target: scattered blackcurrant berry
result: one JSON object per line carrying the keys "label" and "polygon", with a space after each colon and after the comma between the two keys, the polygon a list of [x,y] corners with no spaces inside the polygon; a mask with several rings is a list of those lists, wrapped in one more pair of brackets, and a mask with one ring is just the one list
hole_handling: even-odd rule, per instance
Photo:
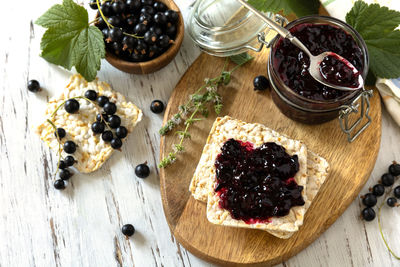
{"label": "scattered blackcurrant berry", "polygon": [[91,125],[91,126],[92,131],[96,134],[99,134],[104,132],[105,128],[105,124],[103,122],[99,122],[97,121],[95,122]]}
{"label": "scattered blackcurrant berry", "polygon": [[376,216],[375,212],[372,207],[368,207],[362,210],[362,216],[365,221],[372,221]]}
{"label": "scattered blackcurrant berry", "polygon": [[110,142],[113,138],[113,134],[112,132],[108,130],[109,131],[104,131],[102,134],[102,140],[105,142]]}
{"label": "scattered blackcurrant berry", "polygon": [[166,12],[164,13],[167,18],[168,21],[173,23],[177,21],[179,18],[179,17],[178,13],[172,10],[166,10],[168,11],[164,11]]}
{"label": "scattered blackcurrant berry", "polygon": [[140,164],[135,167],[135,173],[137,177],[142,178],[147,178],[149,176],[150,172],[150,170],[147,164],[145,163],[141,164]]}
{"label": "scattered blackcurrant berry", "polygon": [[121,230],[124,235],[127,236],[131,236],[135,233],[135,229],[133,225],[129,224],[125,224],[122,228]]}
{"label": "scattered blackcurrant berry", "polygon": [[66,189],[65,188],[65,182],[61,179],[59,179],[55,181],[54,184],[55,189],[60,190]]}
{"label": "scattered blackcurrant berry", "polygon": [[392,207],[396,206],[397,200],[397,199],[393,197],[389,197],[386,202],[387,202],[387,205],[391,207]]}
{"label": "scattered blackcurrant berry", "polygon": [[162,101],[158,100],[155,100],[151,102],[151,104],[150,108],[152,112],[157,114],[162,113],[164,109],[164,105]]}
{"label": "scattered blackcurrant berry", "polygon": [[114,149],[118,149],[122,147],[122,142],[120,138],[113,138],[110,143],[112,148]]}
{"label": "scattered blackcurrant berry", "polygon": [[61,170],[60,171],[60,175],[59,173],[60,179],[64,180],[68,180],[72,175],[71,172],[67,169],[63,169]]}
{"label": "scattered blackcurrant berry", "polygon": [[79,102],[75,99],[69,99],[65,102],[64,106],[65,110],[69,113],[74,113],[78,111],[80,106]]}
{"label": "scattered blackcurrant berry", "polygon": [[127,128],[123,126],[118,126],[120,127],[116,128],[115,133],[117,137],[122,139],[126,137],[128,133],[128,132]]}
{"label": "scattered blackcurrant berry", "polygon": [[372,191],[373,194],[378,197],[383,195],[385,191],[385,187],[381,184],[377,184],[373,186]]}
{"label": "scattered blackcurrant berry", "polygon": [[97,98],[97,92],[93,90],[87,90],[84,95],[86,98],[92,101],[95,101]]}
{"label": "scattered blackcurrant berry", "polygon": [[63,148],[65,152],[69,154],[73,154],[76,150],[76,144],[72,141],[66,141],[64,144]]}
{"label": "scattered blackcurrant berry", "polygon": [[90,8],[94,10],[97,10],[98,9],[97,2],[96,0],[91,0],[89,4]]}
{"label": "scattered blackcurrant berry", "polygon": [[27,86],[28,90],[35,93],[40,91],[41,87],[40,89],[40,83],[36,80],[30,80],[29,82],[28,80],[28,84]]}
{"label": "scattered blackcurrant berry", "polygon": [[400,164],[394,163],[390,165],[389,168],[389,173],[393,175],[394,176],[399,176],[400,174]]}
{"label": "scattered blackcurrant berry", "polygon": [[75,161],[74,157],[69,155],[70,156],[65,157],[64,161],[67,166],[69,167],[74,165]]}
{"label": "scattered blackcurrant berry", "polygon": [[66,132],[63,128],[59,127],[61,128],[57,128],[55,133],[56,139],[58,134],[58,138],[61,139],[65,137],[66,136]]}
{"label": "scattered blackcurrant berry", "polygon": [[384,173],[386,174],[382,175],[381,180],[383,185],[386,186],[390,186],[394,184],[394,176],[389,173]]}
{"label": "scattered blackcurrant berry", "polygon": [[97,102],[100,107],[104,107],[104,106],[108,101],[109,103],[109,98],[106,96],[99,96],[96,101],[97,101]]}
{"label": "scattered blackcurrant berry", "polygon": [[258,76],[253,79],[254,90],[264,90],[268,89],[269,85],[269,81],[268,80],[265,76],[261,75]]}
{"label": "scattered blackcurrant berry", "polygon": [[398,187],[395,187],[394,191],[394,195],[396,198],[400,199],[400,186],[396,186]]}
{"label": "scattered blackcurrant berry", "polygon": [[67,163],[66,165],[65,161],[61,160],[59,163],[58,168],[61,169],[65,169],[67,167]]}
{"label": "scattered blackcurrant berry", "polygon": [[109,102],[107,102],[104,106],[103,108],[104,112],[108,115],[112,115],[117,111],[117,107],[115,103]]}
{"label": "scattered blackcurrant berry", "polygon": [[111,117],[110,115],[107,121],[110,127],[114,129],[120,126],[121,122],[121,120],[119,116],[115,115],[111,115]]}
{"label": "scattered blackcurrant berry", "polygon": [[372,207],[376,205],[377,201],[377,199],[375,195],[371,193],[367,193],[364,197],[362,201],[364,205],[368,207]]}

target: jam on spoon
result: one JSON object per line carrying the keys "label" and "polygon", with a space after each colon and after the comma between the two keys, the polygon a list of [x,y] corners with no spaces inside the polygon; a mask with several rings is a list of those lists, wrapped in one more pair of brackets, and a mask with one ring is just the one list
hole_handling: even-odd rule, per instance
{"label": "jam on spoon", "polygon": [[228,210],[234,219],[240,219],[249,224],[260,222],[269,222],[270,218],[274,216],[283,216],[287,215],[292,207],[304,205],[304,201],[301,193],[304,188],[297,184],[294,178],[299,169],[299,164],[297,155],[291,156],[285,152],[285,148],[275,143],[270,142],[262,144],[260,147],[254,148],[253,144],[249,142],[242,142],[234,139],[230,139],[221,147],[221,153],[218,155],[215,163],[217,183],[214,190],[220,197],[219,206],[224,209]]}
{"label": "jam on spoon", "polygon": [[320,73],[325,80],[332,84],[342,86],[353,88],[358,88],[360,84],[359,81],[360,72],[356,69],[352,67],[350,63],[347,60],[338,58],[336,54],[332,54],[327,56],[326,56],[320,64],[319,69]]}

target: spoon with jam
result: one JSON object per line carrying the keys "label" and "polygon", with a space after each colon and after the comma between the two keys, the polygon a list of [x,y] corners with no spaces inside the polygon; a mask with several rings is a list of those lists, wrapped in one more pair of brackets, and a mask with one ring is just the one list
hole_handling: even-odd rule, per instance
{"label": "spoon with jam", "polygon": [[354,91],[364,87],[364,80],[359,70],[351,64],[348,60],[333,52],[324,52],[314,56],[304,44],[299,39],[292,35],[290,31],[279,25],[249,4],[244,0],[238,0],[241,4],[250,10],[264,21],[280,35],[288,40],[307,54],[310,59],[310,63],[308,71],[313,78],[322,84],[334,89],[345,91]]}

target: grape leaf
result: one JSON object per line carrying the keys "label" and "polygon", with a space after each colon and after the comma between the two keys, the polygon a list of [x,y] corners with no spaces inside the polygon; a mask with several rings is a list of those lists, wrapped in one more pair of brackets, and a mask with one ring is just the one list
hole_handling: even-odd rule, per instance
{"label": "grape leaf", "polygon": [[346,14],[346,21],[358,31],[365,41],[368,48],[370,59],[370,69],[375,76],[383,78],[395,78],[400,77],[400,30],[395,30],[400,24],[400,12],[390,10],[386,7],[382,7],[377,4],[367,4],[362,1],[357,1],[351,10]]}
{"label": "grape leaf", "polygon": [[51,63],[62,66],[69,70],[75,66],[76,70],[88,81],[94,80],[101,65],[101,59],[105,57],[105,47],[101,31],[96,27],[88,25],[88,14],[85,8],[77,4],[71,0],[64,0],[62,5],[57,4],[52,7],[35,22],[38,25],[48,28],[42,38],[41,43],[42,57]]}
{"label": "grape leaf", "polygon": [[277,13],[281,11],[286,15],[293,13],[298,17],[315,14],[318,14],[318,10],[321,3],[317,0],[304,0],[300,1],[298,0],[250,0],[247,2],[257,9],[264,12],[270,12]]}

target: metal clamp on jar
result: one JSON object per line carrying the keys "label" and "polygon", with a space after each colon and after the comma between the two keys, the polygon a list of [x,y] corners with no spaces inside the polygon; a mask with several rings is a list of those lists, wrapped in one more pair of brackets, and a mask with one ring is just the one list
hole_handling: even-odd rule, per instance
{"label": "metal clamp on jar", "polygon": [[[326,98],[321,95],[311,96],[312,88],[307,88],[304,92],[293,86],[293,76],[284,76],[278,63],[282,58],[279,50],[283,40],[267,24],[241,5],[238,1],[224,0],[199,0],[194,7],[189,23],[189,34],[196,44],[205,52],[217,56],[229,56],[239,54],[251,50],[259,52],[265,47],[270,48],[269,56],[267,65],[268,75],[272,89],[271,94],[273,101],[283,114],[293,120],[308,124],[320,124],[338,117],[342,131],[347,135],[348,142],[354,141],[371,123],[371,118],[368,113],[370,108],[369,98],[373,96],[373,91],[362,89],[338,94],[333,97]],[[369,60],[366,45],[361,36],[350,26],[344,22],[331,17],[321,16],[309,16],[295,20],[288,24],[286,18],[270,13],[263,13],[268,17],[281,25],[287,24],[285,28],[289,30],[294,29],[299,25],[323,25],[329,25],[341,32],[345,32],[345,37],[350,38],[358,46],[360,56],[357,60],[361,76],[365,80],[368,72]],[[333,51],[340,54],[340,51]],[[354,118],[355,113],[358,117]]]}

